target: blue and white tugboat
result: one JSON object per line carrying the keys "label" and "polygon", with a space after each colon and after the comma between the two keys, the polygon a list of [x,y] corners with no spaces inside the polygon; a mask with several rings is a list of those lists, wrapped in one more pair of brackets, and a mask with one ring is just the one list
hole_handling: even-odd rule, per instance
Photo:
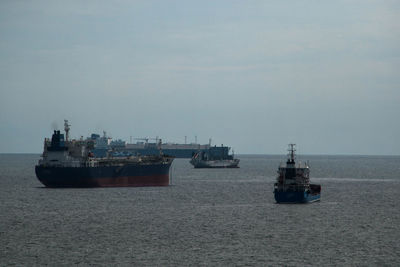
{"label": "blue and white tugboat", "polygon": [[288,159],[286,164],[281,164],[279,168],[278,173],[277,181],[274,185],[274,196],[277,203],[305,203],[312,202],[320,200],[321,185],[317,184],[310,184],[310,180],[309,175],[310,171],[307,163],[295,163],[295,144],[289,144],[289,150]]}

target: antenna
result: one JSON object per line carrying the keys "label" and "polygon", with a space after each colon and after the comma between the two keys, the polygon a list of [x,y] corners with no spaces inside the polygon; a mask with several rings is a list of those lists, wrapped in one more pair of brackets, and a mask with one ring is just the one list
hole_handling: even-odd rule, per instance
{"label": "antenna", "polygon": [[66,135],[66,141],[70,140],[69,139],[69,134],[70,126],[72,126],[68,124],[68,120],[64,119],[64,128]]}

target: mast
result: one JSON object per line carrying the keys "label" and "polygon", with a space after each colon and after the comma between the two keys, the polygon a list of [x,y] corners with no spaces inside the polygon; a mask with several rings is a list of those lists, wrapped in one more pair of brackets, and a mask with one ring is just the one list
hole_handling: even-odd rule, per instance
{"label": "mast", "polygon": [[158,139],[158,136],[157,138],[158,140],[157,145],[157,146],[159,150],[160,156],[164,155],[163,154],[162,149],[162,139]]}
{"label": "mast", "polygon": [[66,141],[70,140],[69,139],[69,134],[70,126],[72,126],[68,124],[68,120],[64,119],[64,128],[66,135]]}
{"label": "mast", "polygon": [[297,145],[293,144],[289,144],[289,146],[288,151],[289,151],[288,155],[288,159],[287,163],[294,164],[295,162],[295,153],[296,149],[295,146]]}

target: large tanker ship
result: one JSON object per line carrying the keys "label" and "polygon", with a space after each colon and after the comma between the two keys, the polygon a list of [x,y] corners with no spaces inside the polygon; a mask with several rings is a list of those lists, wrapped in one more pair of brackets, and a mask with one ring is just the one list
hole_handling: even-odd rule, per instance
{"label": "large tanker ship", "polygon": [[157,137],[155,138],[135,138],[138,142],[133,143],[131,138],[130,144],[120,139],[114,140],[108,136],[104,131],[102,136],[94,133],[87,139],[94,140],[94,148],[92,151],[96,157],[105,157],[110,150],[116,156],[125,156],[132,155],[136,156],[141,155],[157,155],[161,149],[165,155],[168,155],[177,158],[191,158],[195,153],[209,149],[211,145],[211,138],[209,144],[198,144],[196,140],[194,143],[175,143],[167,142],[163,143],[161,139]]}
{"label": "large tanker ship", "polygon": [[65,136],[58,131],[54,131],[51,140],[46,138],[44,142],[44,150],[42,156],[35,168],[36,175],[40,182],[47,187],[91,187],[144,186],[165,186],[169,185],[169,170],[173,160],[173,157],[162,155],[161,149],[158,154],[146,156],[112,157],[108,155],[107,157],[95,157],[91,150],[95,147],[93,140],[69,140],[69,125],[67,120],[65,120]]}

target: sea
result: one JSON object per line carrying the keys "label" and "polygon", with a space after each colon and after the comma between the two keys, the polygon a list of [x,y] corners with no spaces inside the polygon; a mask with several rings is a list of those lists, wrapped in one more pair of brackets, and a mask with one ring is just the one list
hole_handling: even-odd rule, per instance
{"label": "sea", "polygon": [[311,181],[322,185],[321,201],[309,204],[276,204],[273,195],[273,187],[279,163],[285,161],[286,155],[237,155],[240,160],[240,169],[194,169],[189,163],[189,159],[176,159],[171,168],[171,186],[164,187],[64,189],[47,189],[36,179],[34,167],[41,155],[35,154],[0,154],[0,266],[224,266],[400,266],[400,156],[354,156],[300,155],[298,160],[309,161]]}

